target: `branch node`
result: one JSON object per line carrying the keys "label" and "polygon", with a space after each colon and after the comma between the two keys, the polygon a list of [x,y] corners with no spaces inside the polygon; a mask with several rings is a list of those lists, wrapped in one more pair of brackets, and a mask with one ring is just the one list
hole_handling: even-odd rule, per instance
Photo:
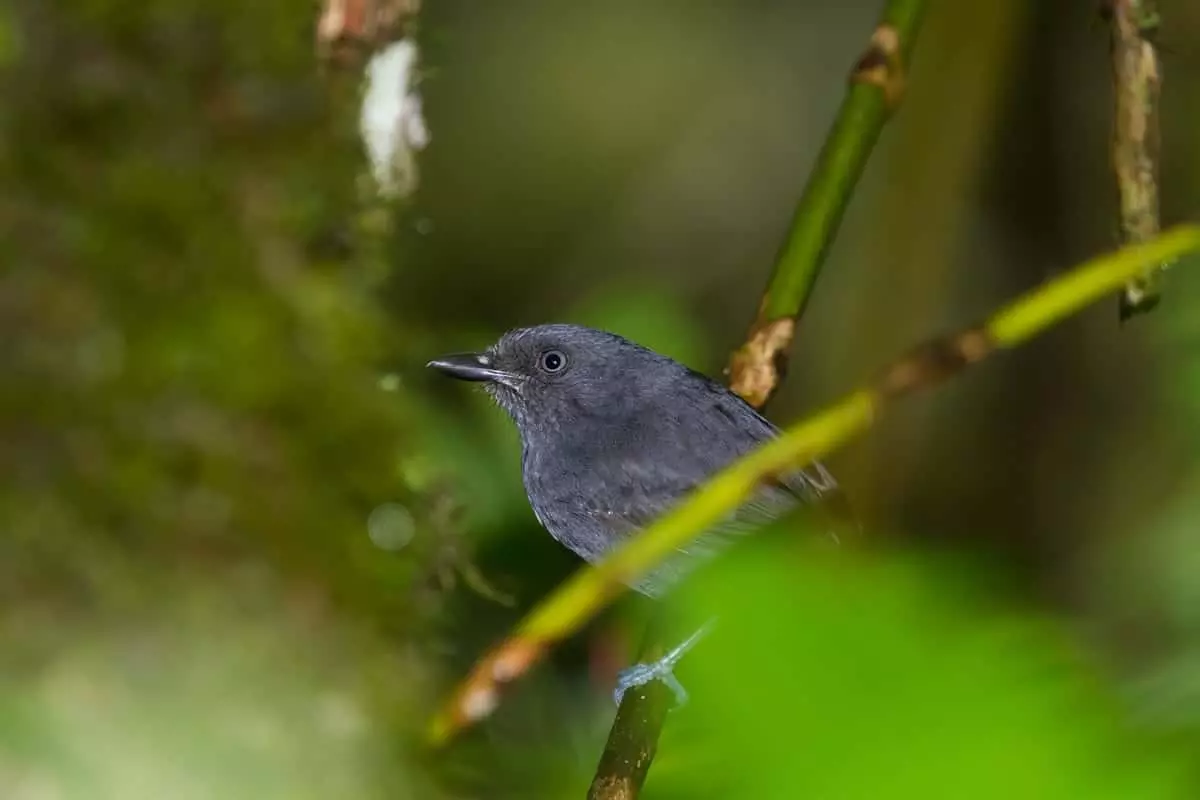
{"label": "branch node", "polygon": [[922,388],[928,388],[942,382],[967,367],[983,359],[995,349],[996,345],[984,327],[973,327],[950,337],[944,337],[919,345],[885,371],[878,384],[881,396],[885,399],[895,398]]}
{"label": "branch node", "polygon": [[730,389],[739,395],[755,408],[762,408],[781,382],[786,372],[788,350],[794,337],[796,322],[791,316],[774,319],[765,319],[761,316],[752,328],[745,343],[733,354],[730,364]]}
{"label": "branch node", "polygon": [[905,71],[902,54],[900,34],[894,26],[884,23],[878,26],[873,33],[867,48],[857,61],[852,71],[850,80],[852,84],[866,84],[875,86],[882,90],[888,110],[893,112],[899,105],[903,97],[905,86]]}

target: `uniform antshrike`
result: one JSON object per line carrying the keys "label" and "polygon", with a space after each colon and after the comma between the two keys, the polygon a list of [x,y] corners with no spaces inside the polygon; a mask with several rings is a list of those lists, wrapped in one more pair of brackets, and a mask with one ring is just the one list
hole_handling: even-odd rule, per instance
{"label": "uniform antshrike", "polygon": [[[722,468],[778,434],[778,429],[727,388],[671,359],[614,334],[574,325],[552,324],[509,331],[482,353],[453,355],[431,361],[428,365],[458,379],[483,382],[485,389],[512,418],[520,433],[524,487],[536,517],[554,538],[588,561],[597,561]],[[650,597],[659,597],[695,565],[719,551],[731,536],[750,532],[802,503],[814,503],[837,493],[837,484],[820,464],[796,470],[765,487],[719,525],[703,533],[676,556],[632,585]],[[653,665],[639,664],[622,671],[615,694],[618,702],[626,689],[659,678],[669,685],[682,703],[686,696],[670,669],[707,629],[707,625]]]}

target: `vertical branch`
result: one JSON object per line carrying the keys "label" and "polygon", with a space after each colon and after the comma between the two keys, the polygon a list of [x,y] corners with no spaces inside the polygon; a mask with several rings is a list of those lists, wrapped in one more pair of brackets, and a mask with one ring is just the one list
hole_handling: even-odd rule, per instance
{"label": "vertical branch", "polygon": [[321,0],[321,7],[316,26],[316,42],[317,52],[322,61],[337,66],[358,68],[375,51],[402,37],[415,19],[420,7],[420,0]]}
{"label": "vertical branch", "polygon": [[[669,708],[674,701],[667,687],[661,681],[652,681],[646,685],[627,691],[619,707],[587,796],[587,800],[634,800],[640,791],[657,751],[658,740]],[[652,627],[640,652],[639,661],[650,662],[661,656],[663,651],[659,634]]]}
{"label": "vertical branch", "polygon": [[764,406],[782,380],[797,320],[803,312],[848,203],[885,124],[902,99],[907,68],[925,8],[925,0],[890,0],[863,54],[856,61],[849,80],[851,84],[803,192],[786,239],[778,255],[756,319],[743,345],[732,355],[729,367],[732,389],[757,408]]}
{"label": "vertical branch", "polygon": [[[1159,24],[1156,0],[1113,0],[1109,9],[1114,88],[1114,118],[1112,140],[1112,162],[1119,194],[1121,236],[1125,243],[1138,243],[1152,238],[1159,232],[1159,130],[1158,107],[1161,79],[1160,64],[1156,48],[1151,39]],[[1127,284],[1119,299],[1119,314],[1122,321],[1153,308],[1159,300],[1159,280],[1164,264],[1155,267]]]}

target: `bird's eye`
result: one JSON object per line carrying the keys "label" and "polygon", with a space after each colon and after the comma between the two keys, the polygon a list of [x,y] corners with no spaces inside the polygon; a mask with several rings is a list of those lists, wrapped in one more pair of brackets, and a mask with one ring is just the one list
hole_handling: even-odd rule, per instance
{"label": "bird's eye", "polygon": [[561,371],[565,366],[567,362],[566,356],[560,351],[556,350],[549,350],[542,353],[539,360],[540,367],[546,372],[551,373],[555,373]]}

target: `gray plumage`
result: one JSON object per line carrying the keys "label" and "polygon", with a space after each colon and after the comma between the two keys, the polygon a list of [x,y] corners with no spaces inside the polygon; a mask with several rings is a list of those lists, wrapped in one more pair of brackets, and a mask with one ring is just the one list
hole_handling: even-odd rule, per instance
{"label": "gray plumage", "polygon": [[[779,430],[730,390],[680,363],[614,334],[573,325],[551,324],[509,331],[483,353],[451,356],[429,364],[458,378],[484,381],[485,388],[514,421],[521,437],[524,486],[536,517],[553,537],[588,561],[596,561],[726,465],[777,435]],[[837,491],[835,480],[817,463],[792,472],[763,489],[728,519],[681,550],[681,554],[633,585],[649,596],[659,596],[698,562],[720,550],[731,535],[751,531],[801,502],[812,503]]]}

